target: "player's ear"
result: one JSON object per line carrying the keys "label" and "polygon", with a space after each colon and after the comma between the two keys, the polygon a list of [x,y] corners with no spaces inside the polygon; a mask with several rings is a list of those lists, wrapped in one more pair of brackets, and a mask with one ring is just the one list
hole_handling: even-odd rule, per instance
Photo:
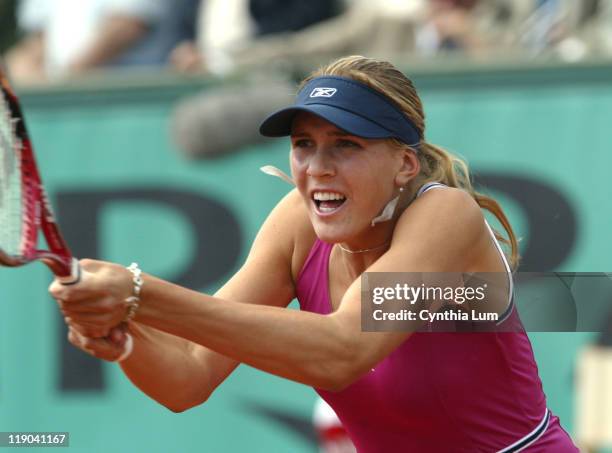
{"label": "player's ear", "polygon": [[400,161],[400,165],[395,177],[395,184],[399,187],[404,187],[420,173],[420,163],[415,151],[414,149],[407,147],[400,149],[398,158]]}

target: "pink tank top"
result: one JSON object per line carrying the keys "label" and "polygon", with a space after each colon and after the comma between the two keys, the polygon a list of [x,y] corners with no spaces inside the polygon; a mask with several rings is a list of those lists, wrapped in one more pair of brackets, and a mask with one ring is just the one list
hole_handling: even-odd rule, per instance
{"label": "pink tank top", "polygon": [[[340,392],[332,392],[316,389],[336,412],[360,453],[421,452],[428,453],[473,452],[578,452],[576,448],[548,409],[529,339],[525,333],[492,332],[482,333],[437,333],[415,333],[365,375]],[[331,313],[328,282],[329,262],[332,245],[316,239],[297,280],[297,297],[302,310],[322,314]],[[520,322],[513,303],[505,317]],[[434,187],[445,187],[437,182],[422,187],[417,196]],[[510,269],[504,257],[510,278]]]}

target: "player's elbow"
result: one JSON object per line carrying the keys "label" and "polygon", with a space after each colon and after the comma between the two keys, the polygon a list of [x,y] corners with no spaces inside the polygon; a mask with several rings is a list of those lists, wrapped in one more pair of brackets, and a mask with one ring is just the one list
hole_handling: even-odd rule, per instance
{"label": "player's elbow", "polygon": [[174,413],[181,413],[193,408],[203,405],[207,401],[210,396],[212,392],[208,392],[205,394],[192,395],[179,399],[175,398],[171,399],[173,400],[157,401],[169,410]]}
{"label": "player's elbow", "polygon": [[170,411],[174,413],[182,413],[196,406],[197,405],[183,405],[165,404],[164,406]]}
{"label": "player's elbow", "polygon": [[184,412],[189,409],[190,409],[190,407],[184,406],[166,405],[165,403],[164,407],[165,407],[170,411],[174,413],[180,413]]}
{"label": "player's elbow", "polygon": [[201,405],[205,403],[207,399],[202,400],[182,401],[163,402],[161,404],[169,410],[174,413],[181,413],[193,408]]}
{"label": "player's elbow", "polygon": [[340,392],[346,389],[358,379],[362,376],[362,372],[356,369],[356,367],[347,366],[339,368],[337,372],[333,376],[326,380],[325,386],[324,390],[335,393]]}
{"label": "player's elbow", "polygon": [[342,378],[336,378],[326,383],[324,390],[329,392],[336,393],[340,392],[346,389],[353,381],[353,380]]}

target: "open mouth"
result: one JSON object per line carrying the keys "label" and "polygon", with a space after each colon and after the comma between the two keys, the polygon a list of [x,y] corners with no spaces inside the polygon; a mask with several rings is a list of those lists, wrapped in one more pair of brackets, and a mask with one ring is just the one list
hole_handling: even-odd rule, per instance
{"label": "open mouth", "polygon": [[329,192],[317,191],[312,194],[312,198],[318,212],[325,214],[331,213],[339,209],[346,201],[346,197],[342,194],[335,192]]}

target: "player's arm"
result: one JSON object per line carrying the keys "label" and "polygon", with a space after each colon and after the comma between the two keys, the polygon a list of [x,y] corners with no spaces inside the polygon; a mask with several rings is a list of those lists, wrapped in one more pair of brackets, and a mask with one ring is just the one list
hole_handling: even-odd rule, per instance
{"label": "player's arm", "polygon": [[[174,411],[182,411],[204,402],[214,390],[239,364],[238,360],[223,355],[192,342],[138,323],[134,323],[130,329],[134,339],[134,349],[129,358],[121,363],[121,367],[130,380],[147,395]],[[294,297],[291,263],[295,233],[300,228],[295,222],[305,222],[300,217],[301,200],[294,190],[283,199],[271,213],[259,231],[248,257],[241,269],[214,295],[218,298],[238,301],[243,304],[264,305],[286,307]],[[74,338],[74,343],[101,358],[112,358],[118,355],[117,346],[103,339],[89,340]],[[164,301],[169,313],[173,312],[173,301]]]}
{"label": "player's arm", "polygon": [[[361,331],[360,278],[353,282],[344,296],[340,308],[331,315],[323,315],[249,303],[201,294],[146,275],[142,303],[135,317],[136,321],[202,345],[221,354],[265,371],[318,388],[335,390],[343,388],[377,363],[404,340],[412,332],[366,333]],[[396,226],[391,247],[369,270],[379,272],[470,272],[472,264],[483,250],[487,239],[482,213],[472,198],[460,190],[447,189],[433,191],[421,197],[405,210]],[[56,299],[67,299],[76,303],[85,296],[85,305],[90,304],[91,287],[77,286],[52,289]],[[102,273],[93,271],[92,278],[99,279],[99,285],[112,283]],[[93,300],[94,305],[99,306],[99,300]]]}
{"label": "player's arm", "polygon": [[[165,282],[148,277],[148,292],[137,316],[140,322],[191,340],[232,358],[268,372],[316,387],[331,390],[343,388],[377,363],[407,338],[410,332],[366,333],[361,331],[360,278],[352,284],[343,298],[341,306],[335,313],[326,316],[243,303],[195,293]],[[465,271],[478,253],[486,233],[480,209],[467,193],[456,190],[435,190],[417,200],[405,211],[396,228],[391,248],[368,270],[379,272],[437,272]]]}

